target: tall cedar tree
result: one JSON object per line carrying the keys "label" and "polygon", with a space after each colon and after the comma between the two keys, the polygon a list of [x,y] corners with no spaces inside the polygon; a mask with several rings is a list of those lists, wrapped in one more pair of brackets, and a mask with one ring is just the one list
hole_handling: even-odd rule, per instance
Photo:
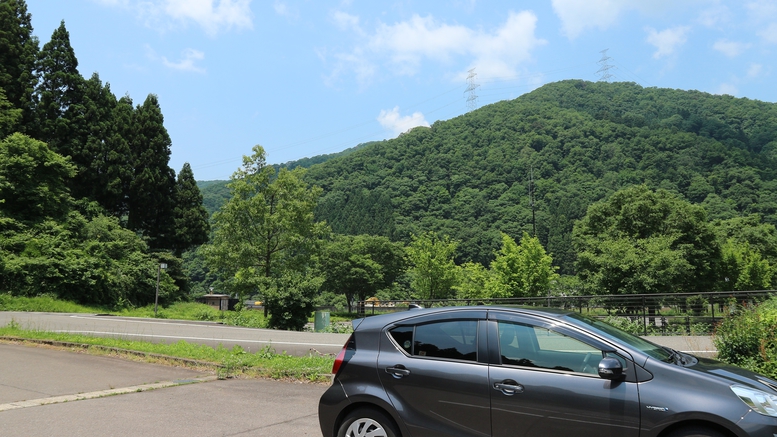
{"label": "tall cedar tree", "polygon": [[83,156],[80,141],[86,128],[83,116],[83,92],[84,80],[77,70],[78,63],[73,49],[70,44],[69,34],[63,21],[53,33],[50,41],[44,45],[38,56],[37,69],[40,79],[37,89],[39,101],[36,113],[38,121],[38,138],[46,143],[55,151],[64,156],[71,156],[80,173],[88,163],[88,157]]}
{"label": "tall cedar tree", "polygon": [[12,104],[6,99],[5,92],[1,87],[0,89],[0,138],[4,138],[17,130],[21,120],[22,112],[20,109],[14,108]]}
{"label": "tall cedar tree", "polygon": [[27,11],[27,6],[25,0],[0,0],[0,86],[5,92],[6,97],[13,107],[22,110],[22,125],[18,127],[25,133],[33,134],[33,122],[34,90],[37,79],[34,73],[39,47],[38,38],[32,35],[31,15]]}
{"label": "tall cedar tree", "polygon": [[117,159],[124,159],[121,165],[121,170],[116,170],[118,180],[112,180],[120,185],[116,187],[118,194],[110,205],[103,205],[111,214],[119,218],[123,225],[127,228],[127,220],[129,213],[129,204],[130,188],[134,175],[132,141],[135,134],[135,110],[133,106],[133,99],[126,95],[119,99],[113,111],[113,119],[115,134],[112,140],[113,145],[110,149]]}
{"label": "tall cedar tree", "polygon": [[180,257],[184,251],[207,242],[210,230],[208,213],[203,205],[203,197],[197,185],[189,163],[185,163],[177,178],[175,194],[175,207],[174,211],[175,223],[175,235],[172,247],[175,254]]}
{"label": "tall cedar tree", "polygon": [[[83,131],[81,141],[83,146],[74,161],[80,164],[79,173],[74,181],[72,193],[75,198],[85,197],[96,201],[106,210],[118,217],[125,211],[121,206],[127,194],[126,188],[132,177],[129,144],[119,131],[117,120],[118,103],[108,84],[103,85],[97,73],[94,73],[90,79],[85,82],[84,113],[87,130]],[[130,103],[129,110],[129,124],[131,125],[132,108]]]}
{"label": "tall cedar tree", "polygon": [[128,228],[142,234],[146,238],[151,249],[171,249],[174,236],[174,214],[175,172],[168,165],[171,152],[171,140],[163,124],[163,116],[156,95],[149,95],[143,104],[135,109],[135,131],[130,143],[134,173],[129,192]]}

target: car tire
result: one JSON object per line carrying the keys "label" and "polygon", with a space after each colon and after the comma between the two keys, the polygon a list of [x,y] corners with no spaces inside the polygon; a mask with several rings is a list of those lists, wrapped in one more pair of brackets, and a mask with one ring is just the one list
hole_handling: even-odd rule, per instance
{"label": "car tire", "polygon": [[691,426],[677,429],[668,434],[667,433],[667,437],[728,437],[727,435],[720,432],[714,429],[706,427],[700,426]]}
{"label": "car tire", "polygon": [[339,429],[337,437],[362,437],[366,436],[383,437],[401,437],[392,420],[383,412],[370,408],[360,408],[348,414]]}

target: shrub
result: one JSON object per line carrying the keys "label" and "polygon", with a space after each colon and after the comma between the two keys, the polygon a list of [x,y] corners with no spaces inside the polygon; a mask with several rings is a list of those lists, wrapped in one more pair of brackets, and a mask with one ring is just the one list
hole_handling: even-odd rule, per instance
{"label": "shrub", "polygon": [[773,298],[760,304],[742,307],[730,313],[717,328],[713,340],[718,352],[718,358],[722,361],[732,364],[772,377],[777,376],[777,299]]}

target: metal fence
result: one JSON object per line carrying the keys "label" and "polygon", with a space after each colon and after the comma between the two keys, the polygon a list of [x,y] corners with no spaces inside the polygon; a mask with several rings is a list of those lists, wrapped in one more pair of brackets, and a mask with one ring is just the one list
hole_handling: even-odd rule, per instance
{"label": "metal fence", "polygon": [[412,305],[427,307],[489,305],[558,308],[577,312],[605,320],[623,329],[639,335],[709,335],[713,333],[716,326],[726,315],[737,311],[744,306],[753,305],[777,294],[775,290],[751,291],[617,295],[556,296],[522,298],[476,299],[399,300],[385,301],[369,300],[356,302],[357,313],[361,316],[366,316],[406,310]]}

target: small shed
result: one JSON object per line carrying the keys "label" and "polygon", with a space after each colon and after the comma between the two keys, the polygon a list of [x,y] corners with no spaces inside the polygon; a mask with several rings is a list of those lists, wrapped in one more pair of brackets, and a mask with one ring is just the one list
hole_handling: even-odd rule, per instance
{"label": "small shed", "polygon": [[201,297],[203,298],[204,303],[213,307],[220,310],[228,310],[230,305],[230,296],[223,294],[208,294]]}

